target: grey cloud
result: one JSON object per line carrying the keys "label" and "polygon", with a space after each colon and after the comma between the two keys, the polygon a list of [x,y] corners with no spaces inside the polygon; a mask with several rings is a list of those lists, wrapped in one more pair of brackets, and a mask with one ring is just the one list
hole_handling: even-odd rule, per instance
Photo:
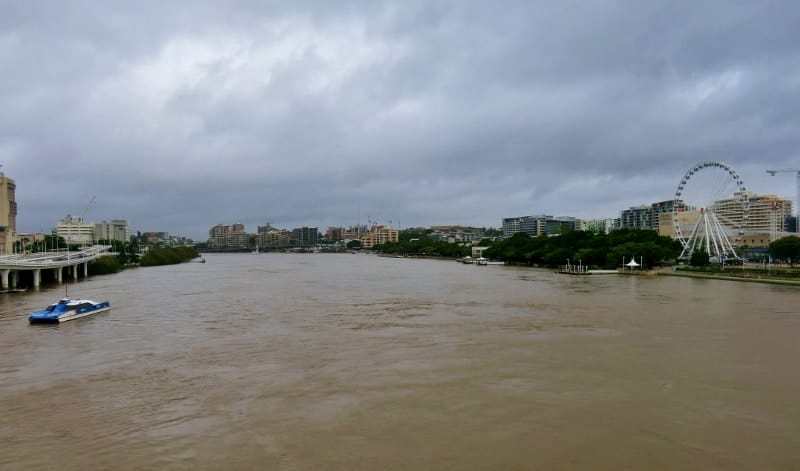
{"label": "grey cloud", "polygon": [[99,196],[91,218],[128,217],[137,228],[186,232],[200,238],[211,223],[242,221],[252,225],[267,219],[281,225],[352,223],[361,215],[408,225],[444,222],[495,225],[503,215],[540,212],[605,217],[626,205],[668,198],[684,169],[699,159],[721,159],[739,168],[755,189],[792,195],[791,182],[763,178],[764,167],[798,165],[800,89],[800,7],[791,2],[618,2],[598,1],[418,2],[5,2],[0,25],[0,159],[18,183],[21,229],[44,230],[68,212],[80,212],[92,194]]}

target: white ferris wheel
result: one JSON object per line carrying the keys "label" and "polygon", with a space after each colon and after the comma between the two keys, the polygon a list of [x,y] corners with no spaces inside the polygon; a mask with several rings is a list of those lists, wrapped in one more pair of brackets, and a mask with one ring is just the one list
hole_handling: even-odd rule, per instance
{"label": "white ferris wheel", "polygon": [[679,259],[688,260],[695,251],[704,251],[712,261],[723,262],[730,259],[741,259],[736,250],[736,245],[743,235],[749,218],[750,203],[748,193],[740,176],[726,163],[715,161],[705,161],[695,165],[686,172],[677,188],[673,205],[672,220],[677,239],[681,242],[683,249]]}

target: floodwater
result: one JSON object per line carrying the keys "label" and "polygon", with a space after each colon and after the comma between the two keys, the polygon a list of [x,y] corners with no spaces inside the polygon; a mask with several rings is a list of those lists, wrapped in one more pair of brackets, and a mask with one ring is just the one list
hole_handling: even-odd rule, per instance
{"label": "floodwater", "polygon": [[26,314],[61,297],[61,288],[0,297],[0,469],[117,470],[152,469],[388,470],[673,469],[800,469],[800,288],[710,280],[609,276],[573,277],[527,268],[465,266],[454,262],[381,258],[364,254],[207,255],[208,263],[137,269],[80,282],[69,294],[114,303],[113,311],[55,326],[28,326]]}

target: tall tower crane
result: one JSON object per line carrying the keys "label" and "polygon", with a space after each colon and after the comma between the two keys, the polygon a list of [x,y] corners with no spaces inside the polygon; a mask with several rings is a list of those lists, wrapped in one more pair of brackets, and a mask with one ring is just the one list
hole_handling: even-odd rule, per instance
{"label": "tall tower crane", "polygon": [[84,219],[87,215],[90,209],[94,204],[96,201],[96,196],[92,196],[90,200],[84,210],[81,214],[80,219]]}
{"label": "tall tower crane", "polygon": [[800,231],[800,211],[800,169],[778,169],[776,170],[766,170],[767,173],[772,176],[775,176],[779,173],[794,173],[796,176],[796,190],[795,211],[796,217],[795,222],[796,226],[796,230]]}
{"label": "tall tower crane", "polygon": [[[81,223],[85,223],[85,219],[90,209],[94,204],[96,200],[96,196],[92,196],[90,200],[81,215],[79,219],[80,219]],[[94,240],[91,242],[94,243]]]}

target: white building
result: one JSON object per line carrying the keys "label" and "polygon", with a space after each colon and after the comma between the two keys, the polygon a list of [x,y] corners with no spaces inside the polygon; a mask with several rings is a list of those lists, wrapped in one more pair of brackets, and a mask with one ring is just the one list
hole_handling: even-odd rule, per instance
{"label": "white building", "polygon": [[615,223],[614,219],[593,219],[591,220],[585,220],[581,222],[580,230],[602,234],[608,234],[615,229]]}
{"label": "white building", "polygon": [[472,258],[482,258],[483,256],[483,252],[490,247],[480,246],[473,246],[471,249],[471,254]]}
{"label": "white building", "polygon": [[104,221],[94,224],[94,239],[98,241],[103,240],[109,240],[125,242],[130,239],[130,232],[128,226],[128,221],[116,219],[109,221]]}
{"label": "white building", "polygon": [[482,228],[454,225],[430,226],[431,232],[430,237],[436,240],[445,241],[451,243],[479,241],[484,237],[485,230]]}
{"label": "white building", "polygon": [[70,244],[83,244],[90,245],[94,243],[95,229],[95,225],[90,223],[85,223],[82,218],[77,218],[70,215],[60,221],[56,228],[56,234]]}

